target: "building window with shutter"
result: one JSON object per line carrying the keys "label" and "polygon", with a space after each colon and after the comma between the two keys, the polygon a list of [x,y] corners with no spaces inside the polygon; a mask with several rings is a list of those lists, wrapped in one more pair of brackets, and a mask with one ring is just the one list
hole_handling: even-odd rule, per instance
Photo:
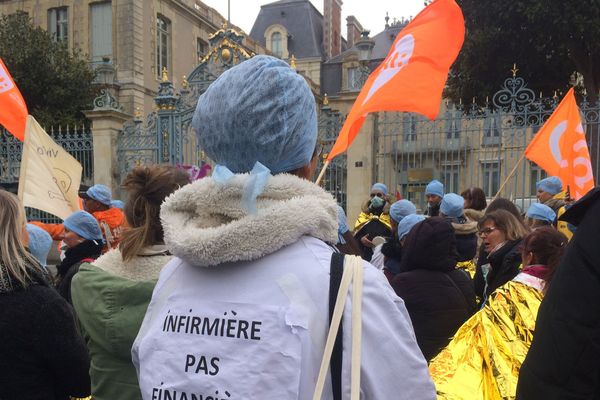
{"label": "building window with shutter", "polygon": [[483,189],[487,197],[491,197],[495,196],[499,189],[500,179],[500,162],[483,162],[482,167]]}
{"label": "building window with shutter", "polygon": [[156,53],[156,70],[157,78],[161,79],[163,70],[165,69],[169,72],[169,62],[171,49],[170,48],[170,22],[164,17],[158,14],[157,19]]}
{"label": "building window with shutter", "polygon": [[279,32],[274,32],[271,36],[271,50],[273,54],[277,57],[281,58],[283,54],[282,34]]}
{"label": "building window with shutter", "polygon": [[58,8],[52,8],[48,10],[48,31],[52,36],[55,41],[63,42],[68,43],[68,7],[60,7]]}
{"label": "building window with shutter", "polygon": [[204,57],[207,53],[208,49],[208,45],[206,42],[199,38],[197,38],[196,43],[196,44],[197,59],[199,63]]}
{"label": "building window with shutter", "polygon": [[94,3],[90,4],[91,39],[91,62],[100,62],[105,58],[112,59],[112,2],[102,2],[100,3]]}

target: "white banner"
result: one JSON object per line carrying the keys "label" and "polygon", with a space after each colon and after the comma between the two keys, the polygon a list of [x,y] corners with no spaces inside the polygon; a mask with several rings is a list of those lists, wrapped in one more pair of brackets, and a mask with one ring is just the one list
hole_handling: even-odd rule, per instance
{"label": "white banner", "polygon": [[20,171],[18,195],[24,206],[35,208],[52,214],[64,219],[74,212],[80,209],[78,194],[82,172],[82,165],[50,137],[30,114],[27,118]]}

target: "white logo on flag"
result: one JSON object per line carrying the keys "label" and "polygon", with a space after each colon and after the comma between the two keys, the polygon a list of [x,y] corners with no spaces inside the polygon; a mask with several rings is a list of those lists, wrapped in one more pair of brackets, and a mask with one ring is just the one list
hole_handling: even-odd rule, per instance
{"label": "white logo on flag", "polygon": [[14,86],[14,85],[8,74],[8,73],[5,68],[1,65],[0,66],[0,93],[2,93],[11,90]]}
{"label": "white logo on flag", "polygon": [[560,140],[562,136],[566,131],[569,123],[565,120],[556,125],[556,127],[552,130],[550,138],[550,144],[552,156],[562,169],[568,166],[567,161],[562,158],[560,147]]}
{"label": "white logo on flag", "polygon": [[408,34],[397,41],[393,51],[385,62],[383,67],[373,83],[363,103],[363,105],[371,98],[373,94],[386,84],[409,63],[414,51],[415,40],[412,34]]}

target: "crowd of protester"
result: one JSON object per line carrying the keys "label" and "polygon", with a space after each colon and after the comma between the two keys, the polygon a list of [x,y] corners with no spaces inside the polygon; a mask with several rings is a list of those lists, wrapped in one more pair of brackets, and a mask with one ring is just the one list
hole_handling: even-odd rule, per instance
{"label": "crowd of protester", "polygon": [[[473,186],[460,193],[446,193],[443,183],[433,179],[423,190],[428,204],[422,212],[408,199],[397,200],[383,183],[374,183],[354,224],[349,224],[344,210],[320,187],[312,183],[318,157],[315,101],[306,81],[282,61],[259,55],[223,73],[200,97],[193,122],[201,148],[217,163],[212,176],[193,181],[182,168],[160,165],[134,168],[121,184],[126,201],[114,200],[110,188],[98,184],[81,193],[83,208],[56,225],[25,220],[25,211],[16,196],[0,190],[0,400],[90,398],[101,400],[312,398],[329,328],[332,254],[339,252],[363,257],[361,399],[407,399],[600,398],[599,290],[600,189],[595,189],[578,202],[571,202],[557,176],[537,182],[539,202],[522,211],[509,199],[497,198],[488,203],[483,190]],[[352,306],[344,309],[339,363],[344,379],[335,379],[334,359],[324,398],[349,398]],[[55,272],[47,266],[47,255],[55,245],[61,253]]]}

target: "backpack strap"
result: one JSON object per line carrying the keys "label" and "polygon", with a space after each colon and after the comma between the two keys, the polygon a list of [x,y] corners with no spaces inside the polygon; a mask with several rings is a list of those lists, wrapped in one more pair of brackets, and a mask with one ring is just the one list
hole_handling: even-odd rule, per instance
{"label": "backpack strap", "polygon": [[[341,321],[335,340],[330,363],[330,367],[333,395],[334,400],[342,400],[342,378],[343,330],[343,324]],[[330,270],[329,303],[329,325],[331,325],[332,318],[343,274],[344,264],[344,254],[334,252],[331,259]]]}

